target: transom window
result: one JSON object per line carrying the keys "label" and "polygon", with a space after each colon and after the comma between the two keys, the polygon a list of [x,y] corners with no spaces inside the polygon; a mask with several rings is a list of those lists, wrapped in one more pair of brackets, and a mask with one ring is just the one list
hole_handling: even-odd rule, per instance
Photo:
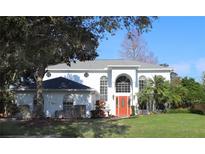
{"label": "transom window", "polygon": [[130,80],[125,76],[121,76],[117,78],[116,83],[116,92],[119,93],[129,93],[130,91]]}
{"label": "transom window", "polygon": [[139,90],[141,91],[145,88],[146,84],[146,80],[145,76],[140,76],[139,81]]}
{"label": "transom window", "polygon": [[102,76],[100,79],[100,99],[107,101],[107,84],[108,86],[107,77],[106,76]]}

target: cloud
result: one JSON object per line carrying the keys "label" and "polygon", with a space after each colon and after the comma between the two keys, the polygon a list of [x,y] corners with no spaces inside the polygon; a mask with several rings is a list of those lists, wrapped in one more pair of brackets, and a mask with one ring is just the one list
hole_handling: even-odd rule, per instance
{"label": "cloud", "polygon": [[191,60],[187,60],[187,62],[183,61],[184,62],[178,62],[174,64],[170,65],[178,75],[182,77],[187,76],[195,78],[197,81],[201,81],[202,72],[204,72],[205,70],[205,57],[201,57],[201,58]]}
{"label": "cloud", "polygon": [[191,64],[187,63],[180,63],[176,64],[173,64],[172,67],[173,67],[175,72],[176,72],[181,76],[185,76],[189,74],[191,70]]}
{"label": "cloud", "polygon": [[202,72],[205,71],[205,58],[201,58],[197,60],[195,64],[196,69],[198,72]]}

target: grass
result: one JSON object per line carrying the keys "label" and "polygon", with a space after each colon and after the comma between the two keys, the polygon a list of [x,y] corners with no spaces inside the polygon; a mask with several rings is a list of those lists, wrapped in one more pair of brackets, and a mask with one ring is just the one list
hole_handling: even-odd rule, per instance
{"label": "grass", "polygon": [[117,120],[113,121],[109,120],[95,120],[89,119],[76,122],[49,121],[28,121],[24,122],[16,121],[0,121],[0,137],[109,137],[107,138],[114,137],[129,137],[127,138],[142,137],[156,138],[163,137],[174,137],[181,138],[187,137],[191,138],[196,137],[205,137],[205,116],[196,114],[186,113],[174,113],[170,114],[161,114],[145,116],[142,116],[134,118]]}

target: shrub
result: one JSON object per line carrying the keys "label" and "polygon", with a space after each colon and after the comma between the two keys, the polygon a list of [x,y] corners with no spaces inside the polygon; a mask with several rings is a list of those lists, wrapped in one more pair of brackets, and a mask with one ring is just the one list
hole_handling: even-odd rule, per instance
{"label": "shrub", "polygon": [[196,103],[198,104],[193,104],[190,110],[192,113],[201,114],[205,114],[205,104],[203,103]]}
{"label": "shrub", "polygon": [[179,108],[177,109],[170,109],[166,110],[166,113],[190,113],[190,112],[189,108]]}
{"label": "shrub", "polygon": [[96,109],[91,111],[91,118],[104,118],[105,116],[105,101],[103,100],[97,100],[96,103]]}
{"label": "shrub", "polygon": [[16,114],[16,118],[21,120],[22,119],[26,120],[31,119],[31,115],[32,115],[30,110],[30,106],[28,105],[19,105],[18,107],[18,111],[20,111]]}
{"label": "shrub", "polygon": [[135,116],[135,106],[131,106],[131,116]]}
{"label": "shrub", "polygon": [[205,113],[203,111],[196,109],[192,109],[191,107],[190,112],[192,113],[204,115]]}
{"label": "shrub", "polygon": [[14,93],[10,91],[6,91],[4,88],[2,91],[0,89],[0,115],[3,117],[13,117],[17,112],[17,106],[14,102]]}
{"label": "shrub", "polygon": [[55,118],[62,119],[63,117],[63,110],[56,110],[55,113]]}
{"label": "shrub", "polygon": [[16,104],[10,103],[8,104],[7,105],[7,112],[9,116],[9,117],[13,117],[14,115],[18,113],[18,108]]}

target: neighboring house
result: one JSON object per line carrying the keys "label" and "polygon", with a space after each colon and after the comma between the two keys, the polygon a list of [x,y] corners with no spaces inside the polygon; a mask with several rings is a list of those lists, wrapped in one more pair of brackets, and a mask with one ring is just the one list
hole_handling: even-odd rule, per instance
{"label": "neighboring house", "polygon": [[[106,101],[106,109],[111,115],[122,116],[129,116],[131,113],[131,105],[135,106],[138,110],[138,100],[136,94],[140,90],[145,86],[145,79],[152,78],[156,75],[162,75],[166,80],[170,80],[170,74],[172,70],[171,68],[157,65],[144,63],[131,60],[94,60],[96,61],[91,61],[71,63],[71,66],[67,66],[66,64],[59,64],[47,67],[47,72],[44,78],[44,109],[46,116],[51,117],[55,116],[55,111],[60,110],[67,107],[65,105],[85,105],[86,111],[86,117],[90,117],[90,111],[95,109],[95,104],[96,100],[102,99]],[[20,89],[16,91],[16,104],[29,104],[32,110],[34,99],[34,92],[35,86],[34,84],[24,90]]]}

